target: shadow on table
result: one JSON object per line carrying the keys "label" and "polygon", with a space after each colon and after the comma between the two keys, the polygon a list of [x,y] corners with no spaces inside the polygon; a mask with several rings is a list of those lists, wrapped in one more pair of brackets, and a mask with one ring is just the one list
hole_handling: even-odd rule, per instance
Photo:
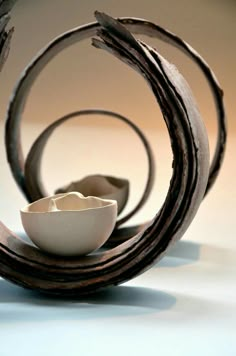
{"label": "shadow on table", "polygon": [[195,242],[187,241],[179,241],[171,248],[163,258],[163,259],[156,263],[153,267],[176,267],[194,263],[199,260],[204,263],[218,264],[217,265],[226,263],[227,264],[234,268],[236,267],[236,250],[233,248],[227,248],[221,247],[205,244],[199,244]]}
{"label": "shadow on table", "polygon": [[175,245],[171,247],[165,256],[158,262],[153,266],[158,268],[161,267],[177,267],[193,263],[200,259],[201,246],[202,245],[197,243],[189,241],[183,241],[179,240]]}
{"label": "shadow on table", "polygon": [[140,315],[154,313],[158,313],[164,310],[170,309],[176,302],[176,298],[168,293],[148,288],[141,287],[123,286],[108,288],[93,295],[80,298],[61,298],[53,297],[41,294],[34,291],[30,291],[14,285],[4,280],[0,280],[0,324],[3,322],[27,320],[47,320],[54,319],[71,320],[96,318],[123,317],[121,316]]}
{"label": "shadow on table", "polygon": [[[95,294],[86,297],[69,299],[59,298],[49,296],[21,288],[4,280],[0,279],[0,324],[5,322],[30,321],[67,320],[80,320],[135,316],[154,314],[157,319],[158,314],[165,310],[169,310],[178,302],[180,313],[188,307],[189,309],[187,314],[197,318],[201,315],[202,318],[205,312],[211,307],[213,316],[215,314],[219,304],[209,306],[208,302],[192,296],[177,294],[173,295],[165,292],[150,288],[131,286],[122,286],[106,289]],[[201,245],[193,242],[183,241],[179,241],[176,245],[172,247],[166,256],[157,264],[153,267],[177,267],[186,264],[192,264],[201,258],[202,262],[217,264],[226,262],[236,267],[235,259],[236,251],[203,244]],[[199,314],[199,308],[200,304],[202,312]]]}

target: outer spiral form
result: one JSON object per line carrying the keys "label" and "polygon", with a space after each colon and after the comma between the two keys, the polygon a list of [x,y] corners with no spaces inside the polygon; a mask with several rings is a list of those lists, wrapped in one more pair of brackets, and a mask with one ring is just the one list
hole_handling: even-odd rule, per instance
{"label": "outer spiral form", "polygon": [[[25,70],[14,92],[9,108],[6,126],[6,138],[7,154],[12,172],[17,183],[23,192],[27,191],[24,175],[24,163],[19,138],[19,122],[30,87],[37,76],[46,64],[60,51],[77,41],[96,35],[97,30],[100,40],[94,39],[93,44],[97,47],[107,50],[139,71],[149,83],[162,111],[170,136],[173,154],[173,173],[166,199],[162,207],[151,222],[140,232],[118,246],[100,254],[68,260],[46,255],[38,249],[26,244],[10,231],[2,223],[0,229],[0,275],[20,285],[53,294],[70,295],[76,294],[80,295],[90,293],[106,286],[119,284],[141,273],[163,256],[169,246],[181,237],[188,227],[194,217],[205,194],[213,184],[221,166],[224,150],[226,136],[224,110],[222,99],[222,93],[213,74],[207,65],[193,49],[179,38],[156,25],[144,20],[129,18],[115,20],[104,14],[96,13],[98,22],[86,25],[66,33],[49,44]],[[178,47],[189,55],[199,66],[207,77],[217,106],[218,126],[218,138],[214,157],[209,170],[209,156],[207,135],[194,101],[186,83],[180,73],[155,51],[144,43],[136,40],[129,31],[140,33],[160,38]]]}

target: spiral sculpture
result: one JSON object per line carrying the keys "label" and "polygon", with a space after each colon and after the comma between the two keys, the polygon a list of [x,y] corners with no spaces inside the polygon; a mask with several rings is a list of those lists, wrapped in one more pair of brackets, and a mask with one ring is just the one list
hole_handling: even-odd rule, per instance
{"label": "spiral sculpture", "polygon": [[[37,175],[32,175],[33,167],[39,168],[44,145],[54,128],[67,119],[63,118],[54,123],[37,139],[25,161],[21,150],[20,131],[20,121],[26,100],[34,81],[49,61],[61,51],[72,44],[91,37],[93,46],[106,50],[139,72],[147,81],[162,111],[170,138],[173,155],[173,172],[167,196],[161,208],[152,220],[143,227],[117,228],[110,239],[109,249],[94,255],[69,259],[47,255],[37,248],[28,244],[22,240],[1,223],[0,232],[0,276],[25,287],[48,293],[62,295],[82,295],[94,292],[101,288],[122,283],[136,276],[149,268],[166,253],[169,246],[181,238],[193,219],[205,195],[213,185],[221,167],[225,148],[226,136],[225,117],[223,101],[223,93],[211,69],[195,50],[177,36],[146,20],[131,18],[114,19],[103,13],[96,12],[95,16],[97,21],[77,28],[63,34],[50,43],[25,69],[13,93],[7,114],[5,138],[7,157],[14,178],[20,189],[30,202],[43,195]],[[189,87],[179,72],[155,50],[145,43],[135,38],[132,34],[142,34],[160,39],[180,49],[194,61],[205,75],[211,89],[216,104],[218,129],[217,142],[212,162],[209,164],[208,137]],[[9,19],[9,12],[15,1],[0,1],[0,64],[3,65],[7,55],[12,31],[7,31],[6,26]],[[144,139],[149,159],[149,172],[148,181],[140,203],[126,220],[146,201],[152,186],[154,175],[153,161],[150,147]],[[115,116],[120,114],[110,113]],[[133,124],[133,128],[138,132]]]}

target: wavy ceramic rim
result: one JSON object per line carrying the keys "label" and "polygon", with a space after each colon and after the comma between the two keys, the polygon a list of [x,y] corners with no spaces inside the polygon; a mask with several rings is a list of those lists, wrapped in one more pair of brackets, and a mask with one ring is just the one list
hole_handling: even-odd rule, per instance
{"label": "wavy ceramic rim", "polygon": [[74,212],[78,212],[91,210],[104,208],[107,207],[117,204],[118,203],[114,200],[109,199],[105,199],[93,196],[89,196],[85,197],[80,194],[80,199],[90,201],[88,200],[99,201],[105,204],[102,206],[96,206],[87,208],[77,209],[70,209],[60,210],[62,209],[55,210],[49,211],[51,210],[43,211],[31,211],[31,208],[41,204],[42,202],[46,202],[51,200],[54,199],[61,198],[66,196],[71,193],[59,193],[61,194],[57,194],[40,199],[23,207],[23,208],[19,210],[24,213],[32,213],[32,214],[36,213],[36,214],[40,213],[44,214],[45,213],[55,213]]}

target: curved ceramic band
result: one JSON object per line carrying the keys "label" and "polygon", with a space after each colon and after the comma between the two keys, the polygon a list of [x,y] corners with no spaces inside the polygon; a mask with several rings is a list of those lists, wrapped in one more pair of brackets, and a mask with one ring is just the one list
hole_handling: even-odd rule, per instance
{"label": "curved ceramic band", "polygon": [[116,226],[117,227],[124,223],[129,219],[141,208],[148,198],[152,189],[155,176],[155,166],[152,151],[148,141],[140,129],[131,121],[127,118],[117,113],[111,111],[100,109],[89,109],[74,112],[66,115],[55,121],[41,133],[33,144],[26,158],[24,176],[25,174],[25,182],[26,194],[30,199],[32,201],[42,198],[47,195],[44,192],[44,188],[40,180],[40,170],[42,158],[45,146],[49,138],[57,127],[69,120],[84,115],[102,115],[112,117],[126,123],[137,135],[140,139],[145,149],[147,155],[148,167],[148,175],[144,191],[140,199],[134,208],[122,218],[117,221]]}
{"label": "curved ceramic band", "polygon": [[[27,96],[21,97],[24,90],[29,91],[32,83],[40,71],[53,56],[68,45],[74,43],[78,38],[83,39],[95,34],[96,29],[102,27],[104,32],[114,38],[122,36],[124,51],[121,56],[129,56],[129,62],[138,67],[151,85],[155,96],[162,109],[172,144],[173,158],[173,173],[166,199],[162,207],[151,222],[139,233],[117,247],[99,254],[68,260],[46,255],[38,249],[24,243],[1,223],[0,230],[0,275],[25,287],[37,289],[49,293],[65,295],[80,295],[93,292],[108,285],[116,285],[130,279],[144,271],[163,256],[168,247],[182,236],[188,227],[195,215],[206,191],[207,182],[209,187],[213,184],[213,180],[208,181],[209,174],[208,165],[208,142],[205,131],[199,116],[189,101],[184,102],[179,95],[180,87],[176,88],[171,81],[164,68],[168,63],[151,51],[145,52],[144,48],[120,27],[116,21],[109,21],[106,16],[98,15],[100,24],[96,23],[82,27],[66,34],[49,45],[47,49],[41,53],[34,63],[27,68],[18,86],[9,108],[6,135],[8,157],[11,161],[11,167],[19,185],[24,184],[24,163],[19,155],[13,152],[20,143],[19,138],[19,120]],[[223,108],[221,92],[211,72],[197,54],[178,38],[155,25],[144,20],[134,19],[122,19],[121,22],[136,33],[143,33],[164,38],[178,45],[194,58],[206,74],[213,90],[218,105],[218,109]],[[220,166],[222,157],[219,153],[224,151],[223,139],[225,139],[224,122],[224,117],[221,114],[219,122],[221,142],[217,144],[218,150],[217,159],[211,164],[216,173]],[[163,67],[154,65],[152,56],[156,56]],[[174,72],[173,81],[177,84],[174,77],[179,75]],[[213,172],[211,168],[211,177],[215,179]],[[185,104],[190,103],[188,110]],[[141,66],[144,61],[146,66]]]}
{"label": "curved ceramic band", "polygon": [[[28,66],[23,73],[18,83],[11,99],[7,115],[5,136],[8,161],[16,182],[21,190],[26,193],[27,189],[25,185],[24,170],[24,160],[22,152],[22,147],[20,139],[20,122],[23,110],[32,85],[37,77],[46,65],[60,52],[71,45],[75,43],[95,35],[100,26],[97,22],[95,22],[72,30],[61,35],[48,45]],[[223,93],[214,74],[206,63],[194,49],[184,41],[170,32],[148,21],[134,18],[122,18],[118,20],[135,34],[142,34],[160,39],[178,48],[194,60],[206,77],[212,91],[216,106],[218,130],[216,147],[210,169],[209,180],[206,190],[206,194],[214,183],[220,169],[224,155],[226,138],[226,128],[224,107],[222,97]]]}

